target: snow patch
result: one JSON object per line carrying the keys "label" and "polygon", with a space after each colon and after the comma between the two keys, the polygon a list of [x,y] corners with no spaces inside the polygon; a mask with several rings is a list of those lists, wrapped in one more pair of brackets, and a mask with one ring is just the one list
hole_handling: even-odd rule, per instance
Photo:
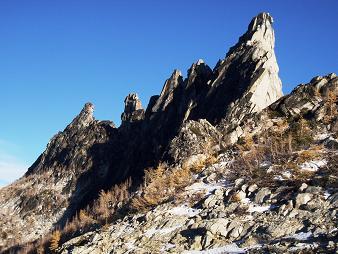
{"label": "snow patch", "polygon": [[299,232],[301,233],[297,233],[288,237],[284,237],[287,238],[292,238],[296,240],[308,240],[312,235],[312,233],[310,232]]}
{"label": "snow patch", "polygon": [[281,181],[285,181],[286,179],[290,179],[292,177],[292,173],[288,170],[284,172],[280,175],[275,176],[274,179],[275,180]]}
{"label": "snow patch", "polygon": [[292,175],[293,174],[289,171],[286,171],[282,173],[282,177],[283,176],[286,178],[290,178]]}
{"label": "snow patch", "polygon": [[214,184],[207,184],[203,182],[197,182],[185,188],[186,191],[196,192],[201,191],[205,191],[209,194],[211,194],[214,190],[222,188],[227,186],[226,181],[222,181]]}
{"label": "snow patch", "polygon": [[175,207],[169,210],[168,212],[171,214],[181,216],[185,216],[192,217],[198,215],[200,211],[200,209],[195,209],[188,207],[185,205],[183,206]]}
{"label": "snow patch", "polygon": [[233,243],[222,247],[221,247],[208,250],[198,251],[187,251],[183,253],[188,254],[220,254],[229,253],[233,254],[246,253],[246,250],[243,248],[238,247],[237,244]]}
{"label": "snow patch", "polygon": [[260,165],[260,167],[265,167],[269,168],[271,165],[272,167],[272,165],[271,161],[263,161]]}
{"label": "snow patch", "polygon": [[314,249],[318,247],[320,245],[316,243],[310,243],[312,244],[306,243],[297,243],[296,246],[294,246],[288,249],[293,252],[301,250]]}
{"label": "snow patch", "polygon": [[275,180],[280,181],[284,181],[285,180],[282,176],[278,175],[279,176],[275,176],[274,179]]}
{"label": "snow patch", "polygon": [[178,226],[176,227],[164,228],[160,229],[152,228],[146,231],[144,235],[149,238],[151,238],[156,232],[156,234],[165,235],[170,233],[180,227],[178,227]]}
{"label": "snow patch", "polygon": [[250,203],[250,199],[249,198],[245,198],[241,200],[241,203],[245,204],[249,204]]}
{"label": "snow patch", "polygon": [[324,194],[324,199],[326,200],[332,195],[327,191],[325,191]]}
{"label": "snow patch", "polygon": [[176,247],[176,245],[174,244],[169,243],[165,245],[161,248],[161,252],[164,252]]}
{"label": "snow patch", "polygon": [[270,173],[274,171],[274,166],[270,166],[267,170],[267,171],[265,172]]}
{"label": "snow patch", "polygon": [[252,213],[255,212],[262,213],[271,209],[271,206],[258,206],[250,205],[248,209],[248,212]]}
{"label": "snow patch", "polygon": [[319,171],[318,170],[318,169],[326,165],[327,165],[327,161],[324,159],[322,160],[314,160],[302,163],[299,167],[302,170],[313,172]]}

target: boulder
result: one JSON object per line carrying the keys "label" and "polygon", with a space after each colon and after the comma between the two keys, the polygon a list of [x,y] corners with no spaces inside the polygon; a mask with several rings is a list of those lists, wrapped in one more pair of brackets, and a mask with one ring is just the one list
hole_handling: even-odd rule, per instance
{"label": "boulder", "polygon": [[219,218],[211,221],[207,223],[206,228],[209,231],[214,235],[220,235],[226,238],[229,231],[228,228],[227,230],[229,223],[230,223],[228,219],[223,218]]}
{"label": "boulder", "polygon": [[295,202],[296,208],[300,208],[302,205],[306,205],[313,197],[314,196],[310,193],[300,193],[296,196],[296,200]]}
{"label": "boulder", "polygon": [[261,204],[265,202],[267,200],[271,193],[271,190],[269,188],[263,187],[265,188],[260,189],[257,193],[255,197],[255,201],[257,204]]}

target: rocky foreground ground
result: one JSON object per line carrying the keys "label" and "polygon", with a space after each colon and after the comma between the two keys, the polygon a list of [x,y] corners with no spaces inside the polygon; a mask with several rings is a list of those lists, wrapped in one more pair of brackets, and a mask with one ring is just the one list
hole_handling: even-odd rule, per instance
{"label": "rocky foreground ground", "polygon": [[[58,253],[215,253],[336,253],[338,237],[337,220],[338,197],[337,186],[311,183],[310,178],[297,178],[302,174],[312,177],[327,174],[326,167],[336,167],[338,160],[338,151],[326,148],[317,151],[321,156],[313,160],[303,161],[296,170],[291,168],[284,172],[272,172],[275,165],[268,161],[262,161],[260,165],[261,175],[269,179],[255,183],[257,179],[239,178],[228,177],[236,166],[237,160],[232,156],[220,154],[216,162],[203,168],[201,173],[194,175],[193,183],[187,186],[175,196],[174,200],[158,206],[144,213],[131,214],[117,221],[98,230],[88,232],[65,243],[58,249]],[[337,184],[337,173],[327,176],[332,177],[333,182]],[[319,144],[324,141],[318,140]]]}

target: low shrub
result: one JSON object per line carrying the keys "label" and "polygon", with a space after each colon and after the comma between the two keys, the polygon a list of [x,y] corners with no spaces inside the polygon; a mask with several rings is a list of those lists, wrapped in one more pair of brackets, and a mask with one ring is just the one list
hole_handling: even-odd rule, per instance
{"label": "low shrub", "polygon": [[59,247],[60,240],[61,238],[61,234],[60,230],[57,230],[53,232],[51,236],[50,245],[49,249],[53,252],[55,252]]}
{"label": "low shrub", "polygon": [[144,183],[139,189],[138,193],[132,198],[130,206],[133,211],[144,211],[150,208],[171,200],[179,199],[179,195],[176,194],[194,181],[193,174],[199,173],[207,166],[217,161],[216,156],[210,155],[196,161],[193,163],[183,163],[182,167],[170,168],[165,163],[160,163],[157,168],[145,170]]}

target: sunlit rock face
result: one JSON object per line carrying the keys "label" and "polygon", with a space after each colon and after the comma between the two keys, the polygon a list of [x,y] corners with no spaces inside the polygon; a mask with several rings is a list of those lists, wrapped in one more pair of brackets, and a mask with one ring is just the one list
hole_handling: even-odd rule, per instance
{"label": "sunlit rock face", "polygon": [[[282,90],[282,85],[278,73],[279,70],[274,51],[275,40],[272,25],[273,19],[268,13],[261,13],[251,21],[247,32],[241,37],[236,45],[231,48],[224,60],[219,63],[215,70],[218,75],[211,84],[211,88],[207,97],[214,98],[209,102],[213,106],[209,107],[217,112],[213,114],[218,119],[222,119],[223,124],[227,125],[230,129],[238,126],[246,115],[260,111],[278,99],[283,95]],[[223,104],[226,100],[227,105]]]}
{"label": "sunlit rock face", "polygon": [[232,106],[228,114],[229,117],[234,118],[240,118],[242,117],[235,114],[244,109],[240,107],[247,106],[250,113],[251,112],[258,112],[260,111],[278,99],[283,95],[282,90],[282,85],[278,75],[279,70],[274,50],[275,41],[274,32],[272,25],[273,19],[268,13],[261,13],[251,21],[247,31],[239,40],[238,44],[229,52],[228,57],[233,58],[241,57],[243,63],[250,63],[254,65],[254,72],[250,74],[251,80],[247,90],[240,100],[235,102]]}

